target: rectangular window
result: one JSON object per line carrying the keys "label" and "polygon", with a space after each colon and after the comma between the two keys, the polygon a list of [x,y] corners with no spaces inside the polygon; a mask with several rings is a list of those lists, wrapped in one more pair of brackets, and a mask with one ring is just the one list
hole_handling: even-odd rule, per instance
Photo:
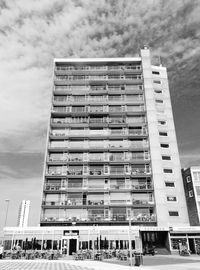
{"label": "rectangular window", "polygon": [[163,172],[166,173],[173,173],[173,170],[171,169],[163,169]]}
{"label": "rectangular window", "polygon": [[193,175],[194,181],[200,181],[200,172],[193,172]]}
{"label": "rectangular window", "polygon": [[161,125],[166,125],[166,121],[164,120],[158,120],[158,124]]}
{"label": "rectangular window", "polygon": [[157,94],[162,94],[162,90],[155,89],[154,92]]}
{"label": "rectangular window", "polygon": [[186,178],[187,183],[190,183],[191,182],[191,178],[192,177],[188,176]]}
{"label": "rectangular window", "polygon": [[159,104],[163,104],[165,102],[163,100],[157,99],[154,101]]}
{"label": "rectangular window", "polygon": [[178,199],[174,196],[167,196],[167,201],[172,202],[178,201],[176,200]]}
{"label": "rectangular window", "polygon": [[190,190],[189,192],[189,196],[190,198],[193,197],[193,190]]}
{"label": "rectangular window", "polygon": [[178,211],[169,211],[169,216],[179,216],[179,215]]}
{"label": "rectangular window", "polygon": [[159,132],[159,135],[162,136],[168,136],[168,133],[166,132]]}
{"label": "rectangular window", "polygon": [[161,74],[160,73],[159,71],[152,71],[152,74],[157,75]]}
{"label": "rectangular window", "polygon": [[173,182],[165,182],[165,186],[168,187],[175,187],[175,183]]}
{"label": "rectangular window", "polygon": [[169,148],[169,144],[160,144],[161,148]]}
{"label": "rectangular window", "polygon": [[161,84],[161,81],[159,80],[153,80],[153,83],[157,84]]}
{"label": "rectangular window", "polygon": [[171,160],[171,157],[169,156],[164,156],[163,154],[162,159],[163,160]]}

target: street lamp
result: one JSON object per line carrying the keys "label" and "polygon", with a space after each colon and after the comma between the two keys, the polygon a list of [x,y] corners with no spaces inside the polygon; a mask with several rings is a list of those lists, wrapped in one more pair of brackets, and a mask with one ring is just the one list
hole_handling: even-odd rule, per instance
{"label": "street lamp", "polygon": [[5,201],[7,205],[6,210],[5,222],[4,227],[6,227],[8,214],[9,207],[9,203],[10,201],[11,200],[7,199]]}

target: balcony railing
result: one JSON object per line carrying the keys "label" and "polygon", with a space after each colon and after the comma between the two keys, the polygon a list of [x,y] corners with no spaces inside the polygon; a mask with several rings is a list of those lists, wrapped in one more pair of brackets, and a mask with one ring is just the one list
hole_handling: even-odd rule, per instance
{"label": "balcony railing", "polygon": [[134,205],[153,205],[154,203],[154,201],[152,200],[147,200],[149,199],[145,200],[133,200],[132,203]]}
{"label": "balcony railing", "polygon": [[125,171],[126,170],[117,168],[113,169],[115,168],[110,168],[110,175],[121,175],[125,174]]}
{"label": "balcony railing", "polygon": [[126,75],[89,75],[91,76],[87,75],[56,75],[55,78],[56,81],[75,81],[79,80],[83,81],[102,80],[140,80],[142,79],[142,75],[136,75],[128,74]]}
{"label": "balcony railing", "polygon": [[89,174],[92,175],[96,176],[100,175],[104,175],[104,170],[102,169],[93,169],[89,171]]}
{"label": "balcony railing", "polygon": [[137,214],[139,215],[134,215],[132,218],[133,221],[140,222],[156,222],[156,215],[154,214],[149,215],[151,214]]}
{"label": "balcony railing", "polygon": [[110,200],[109,204],[112,205],[130,205],[131,203],[131,201],[129,200]]}
{"label": "balcony railing", "polygon": [[72,176],[76,175],[74,176],[81,175],[83,174],[83,170],[81,169],[79,170],[71,169],[67,171],[68,176],[69,175],[74,175]]}
{"label": "balcony railing", "polygon": [[149,190],[153,188],[154,187],[150,184],[142,184],[138,185],[134,184],[132,185],[132,189],[137,190]]}
{"label": "balcony railing", "polygon": [[88,200],[87,203],[89,205],[94,205],[99,206],[100,205],[104,205],[104,200]]}

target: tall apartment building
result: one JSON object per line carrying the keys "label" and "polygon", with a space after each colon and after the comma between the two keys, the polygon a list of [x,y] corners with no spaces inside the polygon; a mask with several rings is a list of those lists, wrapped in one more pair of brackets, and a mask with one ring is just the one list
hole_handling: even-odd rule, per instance
{"label": "tall apartment building", "polygon": [[51,114],[49,126],[44,175],[44,180],[41,219],[41,226],[80,226],[97,224],[107,226],[127,225],[131,219],[132,226],[151,226],[151,231],[155,227],[188,225],[188,217],[181,174],[181,170],[178,151],[171,105],[166,67],[151,65],[150,52],[148,48],[143,48],[140,57],[132,58],[54,59],[54,79]]}
{"label": "tall apartment building", "polygon": [[18,217],[17,226],[22,227],[27,227],[28,225],[29,212],[30,206],[30,201],[28,200],[23,200],[20,205],[19,210]]}
{"label": "tall apartment building", "polygon": [[182,170],[183,181],[185,190],[185,194],[187,205],[188,213],[191,227],[192,226],[199,226],[200,224],[200,166],[192,166],[192,167],[185,169]]}

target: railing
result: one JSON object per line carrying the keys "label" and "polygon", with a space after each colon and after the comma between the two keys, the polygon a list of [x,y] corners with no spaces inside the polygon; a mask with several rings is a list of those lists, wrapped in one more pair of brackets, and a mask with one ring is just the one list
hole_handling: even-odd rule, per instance
{"label": "railing", "polygon": [[151,214],[141,214],[137,215],[135,217],[135,214],[132,218],[133,221],[144,222],[155,222],[156,220],[156,216],[155,214],[149,215]]}
{"label": "railing", "polygon": [[146,174],[151,174],[151,170],[147,168],[132,168],[131,171],[132,176],[133,175]]}
{"label": "railing", "polygon": [[82,175],[83,174],[83,170],[81,169],[79,170],[75,170],[71,169],[73,170],[68,170],[67,173],[69,175]]}
{"label": "railing", "polygon": [[64,81],[66,80],[71,81],[75,81],[79,80],[83,81],[90,80],[128,80],[140,80],[142,79],[142,75],[135,75],[129,74],[127,75],[89,75],[91,76],[87,75],[56,75],[55,78],[56,81]]}
{"label": "railing", "polygon": [[111,220],[116,221],[126,221],[127,219],[127,218],[125,214],[120,214],[122,215],[119,214],[117,215],[113,215],[111,218]]}
{"label": "railing", "polygon": [[[98,99],[95,95],[95,97],[91,96],[78,97],[74,96],[69,96],[65,98],[58,98],[60,99],[54,98],[54,102],[57,103],[61,103],[72,102],[76,103],[77,102],[102,102],[102,103],[107,101],[112,102],[120,102],[124,101],[131,102],[143,101],[145,99],[141,96],[132,97],[126,96],[110,96],[112,95],[108,96],[107,95],[103,96],[99,96]],[[141,110],[143,110],[142,108]],[[138,111],[140,111],[139,109]]]}
{"label": "railing", "polygon": [[56,175],[66,175],[66,172],[62,171],[64,172],[60,171],[48,171],[47,174],[51,176]]}
{"label": "railing", "polygon": [[104,175],[104,170],[102,169],[92,169],[94,170],[90,170],[89,173],[91,175],[96,175],[94,176],[100,175]]}
{"label": "railing", "polygon": [[119,175],[117,174],[122,175],[126,172],[125,171],[124,169],[120,169],[116,168],[117,169],[110,168],[110,174],[113,175]]}
{"label": "railing", "polygon": [[124,155],[120,155],[116,156],[115,155],[111,155],[109,158],[110,161],[124,161],[125,160]]}
{"label": "railing", "polygon": [[144,205],[153,204],[155,203],[151,200],[146,199],[148,200],[134,200],[133,198],[132,204],[135,205]]}
{"label": "railing", "polygon": [[110,200],[109,204],[112,205],[130,205],[131,203],[131,201],[129,200]]}
{"label": "railing", "polygon": [[132,189],[137,190],[148,190],[153,188],[153,186],[149,184],[135,185],[133,183],[132,188]]}
{"label": "railing", "polygon": [[96,206],[100,205],[104,205],[104,200],[88,200],[87,203],[89,205],[98,205]]}

